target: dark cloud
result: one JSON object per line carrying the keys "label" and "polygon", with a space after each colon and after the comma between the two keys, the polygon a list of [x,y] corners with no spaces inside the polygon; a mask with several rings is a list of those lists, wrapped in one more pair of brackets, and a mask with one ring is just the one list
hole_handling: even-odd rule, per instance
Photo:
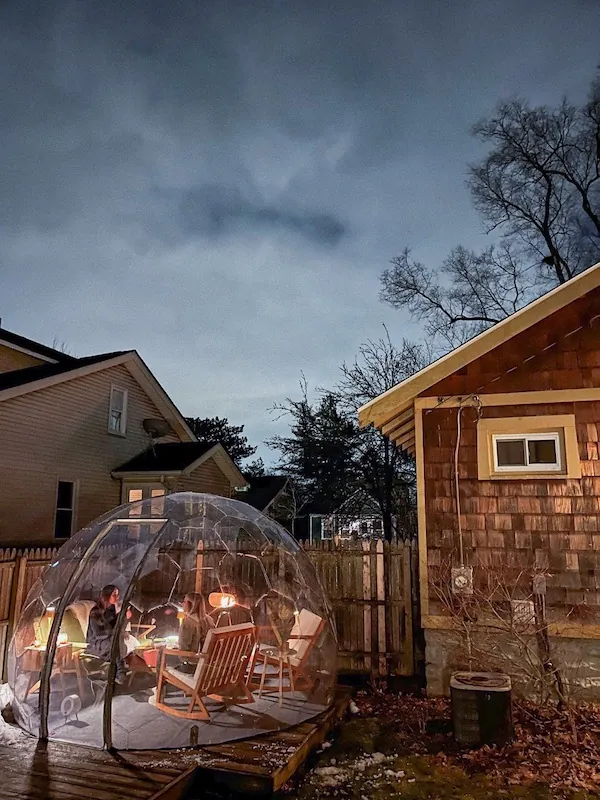
{"label": "dark cloud", "polygon": [[215,236],[231,233],[240,226],[263,229],[277,228],[288,229],[316,243],[332,245],[337,244],[346,231],[343,223],[332,214],[309,211],[294,211],[246,198],[238,188],[214,184],[191,188],[185,193],[179,204],[179,213],[183,231],[189,235],[197,234]]}
{"label": "dark cloud", "polygon": [[331,385],[340,361],[352,359],[361,340],[379,335],[382,320],[395,337],[420,334],[401,315],[378,304],[378,274],[404,245],[433,266],[457,243],[476,247],[487,243],[464,185],[466,165],[480,153],[468,133],[472,122],[489,112],[498,100],[519,93],[535,102],[554,103],[564,94],[583,97],[598,60],[599,5],[584,0],[505,0],[466,0],[456,3],[385,0],[299,0],[152,0],[5,0],[0,3],[0,228],[1,314],[5,326],[50,343],[56,337],[79,353],[137,347],[186,414],[226,415],[246,424],[250,437],[258,441],[273,430],[266,408],[295,390],[302,369],[312,385]]}

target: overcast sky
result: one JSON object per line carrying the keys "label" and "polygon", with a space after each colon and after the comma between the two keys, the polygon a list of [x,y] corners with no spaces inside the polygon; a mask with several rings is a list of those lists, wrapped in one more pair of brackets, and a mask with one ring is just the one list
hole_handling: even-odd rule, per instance
{"label": "overcast sky", "polygon": [[[73,0],[69,2],[0,2],[0,225],[1,315],[4,327],[47,344],[62,341],[76,355],[136,348],[185,415],[230,417],[257,444],[287,425],[273,420],[267,409],[287,395],[297,395],[301,371],[311,387],[334,384],[340,362],[352,359],[362,341],[380,336],[384,322],[395,340],[420,336],[419,327],[378,301],[379,274],[404,246],[433,266],[456,244],[479,247],[487,243],[465,187],[466,165],[481,153],[469,127],[502,100],[518,94],[536,103],[584,97],[600,57],[600,3],[595,0],[361,0],[279,1]],[[261,446],[266,461],[274,456]]]}

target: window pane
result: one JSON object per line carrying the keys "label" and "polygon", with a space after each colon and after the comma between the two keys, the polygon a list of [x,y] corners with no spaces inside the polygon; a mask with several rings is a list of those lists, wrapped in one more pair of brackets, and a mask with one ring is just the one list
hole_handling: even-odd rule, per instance
{"label": "window pane", "polygon": [[128,492],[128,502],[134,502],[139,501],[143,499],[143,493],[142,489],[130,489]]}
{"label": "window pane", "polygon": [[57,509],[72,509],[73,505],[73,491],[74,485],[72,482],[60,481],[58,482],[57,501]]}
{"label": "window pane", "polygon": [[122,411],[124,406],[124,392],[120,390],[114,389],[112,393],[111,404],[111,409],[119,411]]}
{"label": "window pane", "polygon": [[530,464],[553,464],[557,463],[556,443],[555,439],[537,439],[528,441],[529,460]]}
{"label": "window pane", "polygon": [[55,524],[55,533],[54,531],[55,538],[68,538],[72,532],[72,524],[73,514],[72,510],[62,509],[57,509]]}
{"label": "window pane", "polygon": [[496,440],[496,444],[497,462],[499,467],[506,466],[526,466],[525,449],[525,439],[503,440]]}
{"label": "window pane", "polygon": [[163,488],[159,489],[152,489],[151,492],[151,496],[152,498],[161,497],[165,495],[165,490],[166,489]]}
{"label": "window pane", "polygon": [[110,426],[111,430],[119,432],[121,429],[121,423],[122,415],[120,411],[112,410],[109,419]]}

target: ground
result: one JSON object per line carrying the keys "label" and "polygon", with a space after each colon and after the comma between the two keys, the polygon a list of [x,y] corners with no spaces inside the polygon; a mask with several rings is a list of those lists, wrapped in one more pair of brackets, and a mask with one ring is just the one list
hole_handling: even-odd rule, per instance
{"label": "ground", "polygon": [[377,800],[400,797],[410,800],[425,798],[432,800],[565,800],[595,800],[600,797],[600,706],[583,706],[575,716],[573,725],[562,715],[550,709],[540,710],[529,704],[515,704],[515,742],[500,749],[487,747],[472,751],[461,751],[455,746],[451,730],[449,702],[444,699],[427,699],[382,692],[360,692],[356,698],[356,713],[342,725],[330,745],[326,745],[304,777],[286,788],[285,800],[315,800],[332,797]]}

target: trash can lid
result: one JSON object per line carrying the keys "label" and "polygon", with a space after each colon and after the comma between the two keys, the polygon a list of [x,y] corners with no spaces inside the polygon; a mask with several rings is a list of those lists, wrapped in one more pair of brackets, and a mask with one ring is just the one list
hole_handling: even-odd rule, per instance
{"label": "trash can lid", "polygon": [[511,680],[509,676],[501,673],[471,672],[464,671],[453,673],[450,680],[450,687],[456,689],[465,689],[479,691],[486,691],[503,692],[510,691],[511,687]]}

